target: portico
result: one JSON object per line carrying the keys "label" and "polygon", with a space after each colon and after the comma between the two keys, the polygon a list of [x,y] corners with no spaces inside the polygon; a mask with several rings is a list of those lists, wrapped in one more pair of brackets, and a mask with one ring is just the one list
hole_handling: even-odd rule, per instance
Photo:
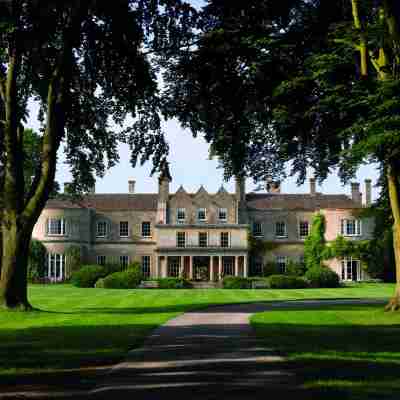
{"label": "portico", "polygon": [[225,276],[238,276],[247,277],[248,271],[247,252],[242,251],[218,252],[210,254],[206,254],[199,252],[185,252],[184,254],[177,252],[168,252],[164,251],[158,251],[156,266],[156,273],[157,277],[182,277],[191,280],[214,281],[218,281]]}

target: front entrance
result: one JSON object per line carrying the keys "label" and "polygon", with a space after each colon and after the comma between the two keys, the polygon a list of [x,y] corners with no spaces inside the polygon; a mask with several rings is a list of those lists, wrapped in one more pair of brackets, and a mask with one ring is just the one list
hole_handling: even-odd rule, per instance
{"label": "front entrance", "polygon": [[197,281],[209,281],[210,279],[210,257],[208,256],[197,256],[193,257],[193,279]]}

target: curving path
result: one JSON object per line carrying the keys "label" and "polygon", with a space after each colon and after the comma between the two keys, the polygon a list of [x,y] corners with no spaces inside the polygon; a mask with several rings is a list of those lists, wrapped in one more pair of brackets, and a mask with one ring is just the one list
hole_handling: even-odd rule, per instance
{"label": "curving path", "polygon": [[131,351],[126,360],[113,368],[102,384],[91,392],[90,398],[101,399],[160,399],[168,397],[194,399],[265,399],[266,395],[271,396],[299,397],[296,388],[296,376],[284,368],[284,359],[273,350],[260,345],[249,323],[249,317],[254,313],[268,310],[274,307],[316,307],[333,304],[382,304],[381,300],[340,300],[308,301],[279,302],[267,304],[250,304],[215,306],[199,311],[188,312],[168,322],[154,331],[141,348]]}

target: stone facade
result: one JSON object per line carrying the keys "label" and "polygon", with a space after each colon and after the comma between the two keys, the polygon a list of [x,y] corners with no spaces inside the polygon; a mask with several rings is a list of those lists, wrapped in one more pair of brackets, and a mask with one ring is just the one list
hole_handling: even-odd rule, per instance
{"label": "stone facade", "polygon": [[[203,186],[195,193],[188,193],[181,186],[176,193],[169,193],[171,177],[168,170],[159,177],[159,190],[157,194],[134,194],[135,181],[129,180],[129,194],[100,194],[90,193],[79,202],[72,202],[60,199],[50,200],[35,226],[33,237],[43,242],[48,251],[48,277],[54,281],[69,278],[68,247],[80,247],[83,263],[120,263],[127,265],[136,261],[142,265],[144,274],[151,278],[171,276],[183,276],[187,278],[216,281],[225,275],[247,276],[260,274],[266,262],[275,262],[284,270],[288,261],[302,262],[304,241],[310,228],[313,217],[317,212],[324,213],[326,220],[326,241],[332,241],[340,234],[351,240],[370,239],[375,225],[372,219],[359,217],[359,212],[362,208],[359,185],[352,184],[352,198],[345,195],[327,195],[315,192],[315,182],[310,180],[310,194],[282,194],[279,185],[268,183],[269,193],[245,193],[244,179],[237,179],[235,194],[229,193],[222,187],[216,194],[209,194]],[[345,280],[360,280],[367,277],[362,271],[359,260],[331,260],[328,265]],[[249,257],[248,237],[250,232],[260,240],[269,243],[265,252]],[[370,181],[366,181],[367,202],[370,197]]]}

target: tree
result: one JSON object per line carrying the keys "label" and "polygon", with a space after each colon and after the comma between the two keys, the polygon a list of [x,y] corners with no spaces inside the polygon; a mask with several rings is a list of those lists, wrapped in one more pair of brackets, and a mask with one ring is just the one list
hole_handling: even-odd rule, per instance
{"label": "tree", "polygon": [[[164,163],[168,148],[161,132],[159,114],[161,102],[157,87],[155,61],[160,53],[167,57],[180,45],[191,39],[190,29],[195,21],[195,13],[190,6],[178,0],[160,0],[150,1],[118,0],[113,2],[68,0],[62,2],[53,0],[14,0],[0,3],[0,164],[4,172],[0,190],[3,195],[1,226],[3,237],[0,288],[0,305],[10,308],[30,309],[27,293],[27,256],[32,230],[51,192],[55,174],[58,148],[63,140],[73,177],[73,190],[79,192],[88,189],[94,182],[93,173],[100,175],[118,161],[117,144],[121,141],[129,142],[132,152],[132,164],[153,158],[153,172]],[[39,167],[27,191],[23,169],[23,143],[26,138],[23,125],[27,111],[28,101],[34,99],[39,103],[42,131]],[[133,124],[123,124],[127,116],[133,117]],[[111,125],[111,121],[122,127],[119,133]]]}
{"label": "tree", "polygon": [[[197,48],[181,57],[171,75],[169,90],[178,99],[175,111],[183,125],[190,127],[193,132],[203,132],[225,167],[227,176],[245,172],[257,180],[265,180],[269,177],[284,178],[286,173],[286,161],[291,161],[291,174],[297,175],[299,184],[304,181],[308,168],[312,168],[319,181],[324,180],[332,169],[338,167],[340,176],[344,182],[352,178],[360,164],[373,161],[380,165],[386,179],[393,222],[393,240],[395,252],[397,285],[395,294],[386,309],[400,309],[400,121],[399,115],[400,103],[400,4],[393,0],[349,0],[342,2],[306,1],[262,2],[234,5],[230,2],[214,0],[204,10],[204,32]],[[228,110],[239,104],[237,114],[219,110],[228,103]],[[217,119],[209,118],[215,107]],[[225,40],[217,42],[222,34]]]}

